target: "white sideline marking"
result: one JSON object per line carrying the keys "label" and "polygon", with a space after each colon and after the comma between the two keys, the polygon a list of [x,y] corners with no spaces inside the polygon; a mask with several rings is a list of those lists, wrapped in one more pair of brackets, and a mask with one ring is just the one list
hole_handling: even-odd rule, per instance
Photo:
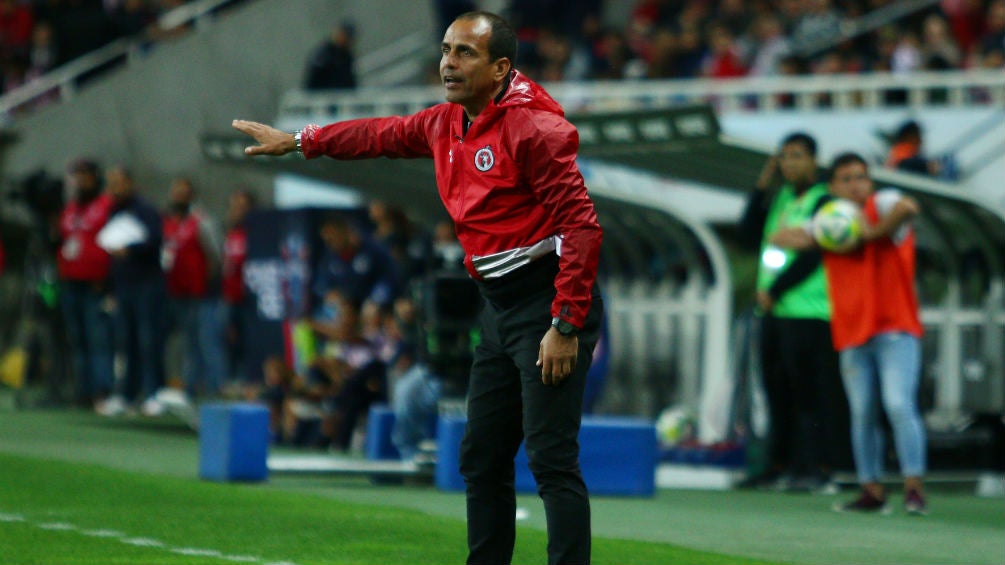
{"label": "white sideline marking", "polygon": [[141,547],[145,547],[158,548],[165,547],[165,544],[159,540],[148,538],[136,537],[138,538],[122,538],[118,541],[128,544]]}
{"label": "white sideline marking", "polygon": [[[227,555],[218,550],[180,547],[172,547],[156,539],[140,537],[129,537],[124,532],[108,529],[93,529],[83,530],[74,524],[62,522],[39,522],[33,524],[38,528],[50,531],[69,531],[92,537],[115,539],[126,544],[154,549],[160,549],[183,555],[213,557],[223,560],[242,563],[261,563],[265,565],[297,565],[289,561],[267,562],[262,558],[249,555]],[[34,523],[22,515],[0,512],[0,523]]]}
{"label": "white sideline marking", "polygon": [[80,530],[81,534],[93,537],[106,538],[112,537],[116,538],[123,537],[126,535],[123,533],[115,530],[103,529],[99,529],[95,530]]}
{"label": "white sideline marking", "polygon": [[192,556],[222,557],[222,552],[215,550],[191,548],[170,548],[171,552],[183,555]]}
{"label": "white sideline marking", "polygon": [[72,531],[77,529],[76,525],[71,524],[58,522],[52,523],[41,523],[36,526],[42,529],[54,531]]}

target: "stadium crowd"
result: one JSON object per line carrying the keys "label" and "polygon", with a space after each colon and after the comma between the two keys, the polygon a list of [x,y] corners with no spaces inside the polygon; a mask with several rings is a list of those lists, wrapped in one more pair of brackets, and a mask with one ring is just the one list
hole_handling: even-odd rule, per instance
{"label": "stadium crowd", "polygon": [[946,0],[860,34],[849,33],[864,16],[897,6],[895,0],[638,0],[632,9],[627,26],[608,26],[603,20],[604,2],[565,0],[535,1],[511,0],[508,12],[521,37],[521,69],[533,78],[548,81],[696,78],[722,78],[846,73],[934,71],[969,68],[1001,68],[1005,63],[1005,3],[1001,0]]}

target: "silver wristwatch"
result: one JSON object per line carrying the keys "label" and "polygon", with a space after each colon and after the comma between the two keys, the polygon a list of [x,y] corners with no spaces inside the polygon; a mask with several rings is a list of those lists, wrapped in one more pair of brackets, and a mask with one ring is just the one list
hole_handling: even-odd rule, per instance
{"label": "silver wristwatch", "polygon": [[297,130],[294,134],[294,138],[296,150],[300,155],[303,155],[302,140],[302,136],[303,130]]}

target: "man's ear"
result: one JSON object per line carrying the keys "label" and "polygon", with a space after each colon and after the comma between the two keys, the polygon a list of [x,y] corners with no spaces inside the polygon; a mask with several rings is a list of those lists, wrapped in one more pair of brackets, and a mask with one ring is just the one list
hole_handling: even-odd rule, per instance
{"label": "man's ear", "polygon": [[511,61],[506,57],[502,57],[495,62],[496,70],[496,80],[501,81],[505,80],[509,73],[512,67]]}

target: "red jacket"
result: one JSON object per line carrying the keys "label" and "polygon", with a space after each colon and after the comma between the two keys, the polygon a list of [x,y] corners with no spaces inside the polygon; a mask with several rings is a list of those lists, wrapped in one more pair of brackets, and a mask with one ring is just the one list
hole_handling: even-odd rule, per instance
{"label": "red jacket", "polygon": [[183,217],[172,215],[165,216],[163,223],[164,246],[162,256],[162,260],[166,275],[168,295],[175,297],[205,297],[209,290],[209,270],[210,262],[203,247],[199,216],[193,212]]}
{"label": "red jacket", "polygon": [[64,208],[60,217],[60,231],[62,242],[57,258],[57,268],[59,276],[62,280],[89,282],[103,282],[109,275],[111,260],[107,252],[97,244],[97,235],[106,224],[110,215],[113,202],[108,194],[100,194],[92,200],[83,204],[76,200],[69,202]]}
{"label": "red jacket", "polygon": [[243,285],[243,268],[247,255],[247,235],[244,226],[235,226],[228,231],[224,243],[222,266],[222,293],[225,301],[229,304],[237,304],[243,300],[245,293]]}
{"label": "red jacket", "polygon": [[513,70],[508,88],[499,102],[491,101],[464,133],[466,117],[463,107],[452,103],[439,104],[410,116],[362,119],[305,128],[302,138],[303,154],[309,158],[325,155],[339,159],[357,159],[377,157],[433,157],[439,194],[456,227],[457,236],[466,253],[465,264],[473,278],[490,278],[503,274],[496,265],[503,263],[516,266],[512,255],[536,257],[557,245],[560,256],[560,271],[555,280],[557,294],[550,312],[581,328],[590,307],[602,235],[593,205],[576,163],[579,140],[577,131],[564,117],[563,109],[540,86]]}

